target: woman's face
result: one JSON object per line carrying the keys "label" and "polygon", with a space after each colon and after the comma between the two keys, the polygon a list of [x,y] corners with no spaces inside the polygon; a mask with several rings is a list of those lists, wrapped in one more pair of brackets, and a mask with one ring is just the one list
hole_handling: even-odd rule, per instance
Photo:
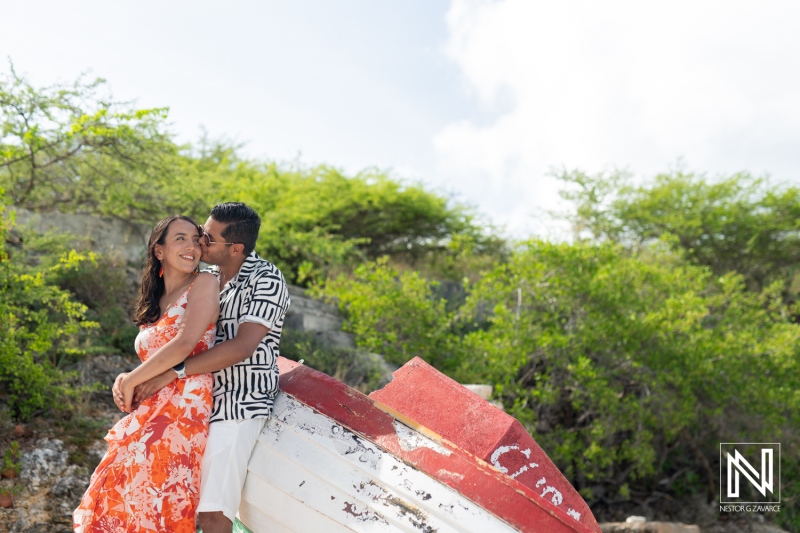
{"label": "woman's face", "polygon": [[197,227],[184,219],[176,219],[169,225],[163,244],[157,244],[154,249],[156,257],[160,260],[164,270],[174,269],[180,272],[190,273],[199,265],[201,254],[199,240],[200,236]]}

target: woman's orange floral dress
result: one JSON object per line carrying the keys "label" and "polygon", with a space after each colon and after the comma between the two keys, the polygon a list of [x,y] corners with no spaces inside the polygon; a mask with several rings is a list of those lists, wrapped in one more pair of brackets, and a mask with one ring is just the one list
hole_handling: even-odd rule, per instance
{"label": "woman's orange floral dress", "polygon": [[[135,411],[118,422],[105,437],[110,447],[91,478],[89,486],[73,516],[75,532],[194,532],[196,508],[199,500],[200,467],[207,439],[212,393],[212,379],[209,373],[176,380],[142,403]],[[137,354],[143,361],[176,335],[186,307],[190,287],[153,326],[141,328],[135,342]],[[211,323],[191,355],[205,351],[213,345],[215,328]]]}

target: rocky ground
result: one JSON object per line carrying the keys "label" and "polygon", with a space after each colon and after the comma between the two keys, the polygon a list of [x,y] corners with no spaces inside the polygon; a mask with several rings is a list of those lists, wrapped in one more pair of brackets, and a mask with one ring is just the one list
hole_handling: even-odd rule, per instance
{"label": "rocky ground", "polygon": [[[105,433],[122,415],[112,403],[110,392],[93,393],[86,401],[84,422],[73,426],[58,424],[42,419],[37,419],[28,424],[16,424],[8,420],[0,420],[0,450],[8,450],[11,442],[19,443],[19,456],[10,458],[18,470],[0,471],[0,532],[23,533],[56,533],[71,531],[71,513],[78,503],[87,485],[92,471],[101,459],[106,447],[102,438]],[[721,515],[716,505],[707,503],[701,498],[686,503],[681,512],[673,516],[674,523],[649,521],[642,517],[616,523],[608,522],[600,524],[604,533],[780,533],[786,531],[758,516]],[[119,356],[97,356],[88,364],[79,368],[87,382],[98,381],[110,386],[119,372],[128,370],[135,365],[135,361]]]}
{"label": "rocky ground", "polygon": [[[51,533],[72,531],[71,513],[77,505],[88,484],[91,473],[104,454],[106,445],[102,438],[107,430],[124,415],[114,405],[109,391],[91,393],[84,406],[85,418],[79,423],[65,424],[38,418],[26,424],[16,424],[4,419],[0,428],[0,449],[8,450],[11,442],[19,443],[19,457],[8,458],[17,465],[18,472],[4,470],[0,484],[0,532],[25,533]],[[86,383],[98,381],[110,387],[118,373],[133,368],[135,361],[121,356],[96,356],[91,365],[83,364],[78,368]]]}

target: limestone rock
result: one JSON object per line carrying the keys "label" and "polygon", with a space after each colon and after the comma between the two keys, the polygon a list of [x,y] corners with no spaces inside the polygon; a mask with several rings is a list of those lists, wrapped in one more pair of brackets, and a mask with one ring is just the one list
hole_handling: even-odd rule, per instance
{"label": "limestone rock", "polygon": [[36,444],[37,448],[24,454],[21,459],[20,479],[27,484],[31,490],[36,491],[42,486],[60,475],[66,468],[69,454],[64,448],[63,442],[57,439],[41,439]]}
{"label": "limestone rock", "polygon": [[110,389],[118,375],[123,372],[129,372],[138,366],[139,360],[131,357],[127,357],[119,355],[97,355],[75,364],[70,370],[77,370],[81,378],[82,384],[89,384],[98,382],[109,388],[103,394],[111,396]]}
{"label": "limestone rock", "polygon": [[76,465],[70,465],[62,474],[53,486],[51,492],[54,497],[51,512],[53,515],[71,519],[72,513],[79,503],[89,483],[89,474],[87,469]]}

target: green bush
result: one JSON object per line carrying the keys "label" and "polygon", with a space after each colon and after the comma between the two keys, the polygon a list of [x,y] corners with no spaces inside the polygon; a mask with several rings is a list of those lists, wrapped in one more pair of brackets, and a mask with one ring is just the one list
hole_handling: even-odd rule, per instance
{"label": "green bush", "polygon": [[19,226],[14,229],[19,233],[21,244],[16,247],[14,255],[15,263],[39,270],[47,270],[49,281],[72,295],[75,300],[85,306],[85,319],[98,324],[97,328],[85,328],[81,330],[82,344],[88,353],[106,353],[110,352],[135,356],[133,343],[138,331],[129,316],[138,287],[128,279],[127,267],[123,259],[118,256],[93,253],[89,248],[89,243],[70,234],[50,232],[42,234],[28,227]]}
{"label": "green bush", "polygon": [[[339,302],[360,347],[386,354],[398,366],[418,354],[460,382],[491,383],[509,413],[521,421],[590,503],[620,504],[646,498],[656,491],[678,497],[700,492],[713,499],[707,488],[717,486],[718,442],[782,442],[788,451],[798,446],[795,428],[800,421],[800,372],[800,326],[792,323],[777,282],[760,293],[747,291],[741,275],[714,277],[706,267],[694,266],[662,245],[633,254],[616,244],[552,244],[534,241],[520,245],[508,263],[500,264],[471,287],[464,305],[449,312],[435,295],[434,284],[415,273],[400,273],[385,261],[363,265],[351,276],[340,276],[316,289]],[[783,486],[786,494],[798,494],[798,486],[791,481]],[[798,466],[796,454],[787,456],[787,469]]]}
{"label": "green bush", "polygon": [[692,464],[696,448],[711,457],[719,441],[741,442],[747,439],[795,439],[792,428],[800,419],[797,366],[800,328],[790,322],[777,284],[757,295],[746,291],[741,276],[712,277],[707,269],[686,264],[680,257],[652,250],[649,255],[633,256],[614,245],[557,245],[533,241],[522,247],[508,264],[499,267],[474,288],[467,307],[492,304],[491,328],[469,334],[464,340],[468,356],[458,374],[479,373],[497,385],[497,391],[512,414],[528,426],[570,476],[578,478],[580,488],[605,480],[619,479],[615,488],[620,488],[619,472],[637,478],[669,474],[660,470],[667,459],[678,465],[680,453]]}
{"label": "green bush", "polygon": [[134,341],[139,331],[130,318],[130,310],[133,306],[136,286],[127,279],[125,262],[118,258],[90,253],[86,254],[71,254],[68,265],[59,269],[52,280],[62,289],[68,291],[80,302],[86,306],[86,318],[97,323],[99,328],[85,330],[87,337],[86,343],[93,353],[104,353],[111,352],[135,356]]}
{"label": "green bush", "polygon": [[[305,284],[332,272],[340,272],[365,259],[374,259],[385,255],[413,264],[434,264],[457,253],[452,244],[456,239],[461,250],[468,244],[475,250],[495,253],[504,246],[501,240],[486,234],[484,226],[470,210],[426,190],[421,185],[405,183],[373,169],[349,177],[334,168],[323,165],[309,168],[281,166],[244,160],[238,157],[234,149],[212,144],[186,159],[182,177],[172,184],[176,210],[191,204],[192,214],[204,221],[212,206],[221,201],[244,201],[260,213],[263,221],[257,247],[258,252],[278,265],[288,280]],[[188,199],[187,190],[194,191]]]}
{"label": "green bush", "polygon": [[64,256],[58,264],[45,267],[34,267],[17,261],[15,256],[9,254],[5,246],[8,222],[4,215],[5,208],[0,203],[0,242],[4,243],[0,255],[0,354],[0,399],[8,404],[13,416],[23,420],[47,410],[69,410],[69,398],[93,388],[74,385],[76,375],[63,372],[62,367],[81,358],[84,352],[80,343],[81,331],[87,328],[93,328],[98,325],[85,319],[86,307],[74,300],[69,293],[59,288],[53,280],[63,270],[72,268],[78,260],[77,256]]}
{"label": "green bush", "polygon": [[608,239],[636,247],[670,235],[670,246],[682,252],[691,263],[708,266],[718,276],[734,271],[743,276],[749,289],[761,290],[775,281],[784,281],[787,294],[792,300],[800,291],[800,279],[796,279],[796,267],[800,257],[800,187],[776,185],[744,173],[712,179],[700,174],[679,172],[663,174],[634,186],[626,175],[618,173],[593,175],[575,171],[562,173],[560,178],[570,186],[561,194],[575,204],[575,211],[569,217],[578,233],[599,240]]}
{"label": "green bush", "polygon": [[282,335],[281,346],[281,355],[293,361],[302,361],[306,365],[329,375],[364,393],[368,393],[380,388],[388,382],[389,377],[385,375],[385,368],[366,352],[359,349],[353,349],[331,346],[318,340],[313,334],[291,330],[285,330]]}
{"label": "green bush", "polygon": [[436,296],[435,289],[437,284],[412,271],[399,272],[397,268],[389,264],[387,257],[374,262],[365,263],[357,267],[352,275],[343,274],[312,289],[311,294],[336,302],[346,315],[345,330],[353,333],[360,348],[384,355],[389,363],[399,366],[417,355],[441,370],[453,369],[460,363],[456,352],[458,340],[454,333],[456,312],[448,310],[446,299]]}
{"label": "green bush", "polygon": [[263,223],[256,250],[279,266],[288,280],[305,285],[330,273],[345,271],[360,261],[387,255],[412,265],[446,269],[457,278],[464,274],[458,259],[465,248],[496,257],[504,250],[504,241],[486,231],[486,225],[470,209],[413,183],[408,183],[371,168],[350,177],[329,166],[304,167],[248,160],[237,154],[238,146],[203,139],[194,146],[176,144],[167,128],[167,109],[135,109],[106,98],[103,79],[37,88],[12,70],[9,76],[0,76],[0,186],[5,188],[13,205],[39,210],[57,210],[121,217],[150,224],[169,213],[186,213],[203,222],[215,204],[225,201],[245,201],[260,213]]}

